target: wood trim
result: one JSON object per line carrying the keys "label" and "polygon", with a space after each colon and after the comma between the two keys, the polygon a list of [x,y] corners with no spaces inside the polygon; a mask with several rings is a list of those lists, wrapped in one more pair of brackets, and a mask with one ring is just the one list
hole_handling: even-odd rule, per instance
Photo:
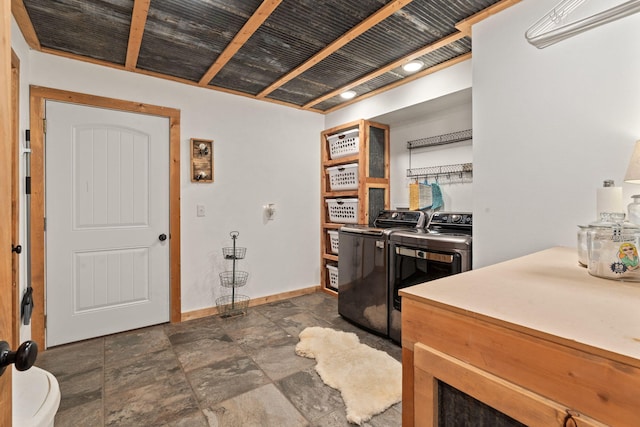
{"label": "wood trim", "polygon": [[569,413],[576,427],[606,427],[603,424],[575,411],[572,411],[560,404],[477,368],[462,361],[418,342],[414,348],[415,397],[421,404],[415,406],[415,414],[416,426],[431,427],[438,425],[438,380],[443,382],[522,423],[531,426],[565,426],[565,419]]}
{"label": "wood trim", "polygon": [[275,90],[312,67],[353,40],[396,12],[414,0],[394,0],[384,6],[337,39],[328,45],[308,60],[272,84],[257,95],[257,98],[262,99]]}
{"label": "wood trim", "polygon": [[358,216],[357,223],[360,224],[368,224],[368,212],[369,200],[366,182],[369,170],[370,132],[370,128],[362,123],[361,122],[359,136],[359,152],[358,167],[359,171],[358,196],[359,204],[357,216]]}
{"label": "wood trim", "polygon": [[44,138],[43,119],[45,115],[45,100],[53,100],[91,106],[162,116],[169,118],[170,147],[169,196],[170,200],[169,241],[171,262],[170,271],[170,322],[181,322],[180,242],[180,110],[171,108],[61,90],[36,86],[30,86],[30,118],[32,155],[31,159],[32,187],[31,244],[32,252],[32,282],[35,304],[32,321],[32,338],[43,350],[45,347],[44,308],[45,273],[44,220],[45,207],[44,184]]}
{"label": "wood trim", "polygon": [[[339,262],[339,255],[330,254],[327,231],[339,229],[343,224],[330,222],[326,199],[337,197],[357,197],[359,201],[356,223],[361,224],[368,224],[370,219],[369,204],[369,197],[370,189],[375,188],[384,190],[384,209],[388,209],[390,201],[389,194],[390,190],[389,179],[390,133],[388,125],[361,119],[350,122],[322,131],[320,135],[321,161],[320,178],[321,182],[320,201],[320,215],[321,219],[320,230],[320,262],[321,290],[332,295],[340,293],[328,287],[329,281],[326,265],[330,262]],[[358,185],[356,189],[340,191],[331,191],[327,167],[358,162]],[[330,145],[327,137],[336,134],[355,129],[359,131],[359,146],[356,154],[335,159],[330,158]],[[384,178],[370,177],[370,145],[372,128],[384,131]]]}
{"label": "wood trim", "polygon": [[[349,90],[403,65],[417,58],[454,42],[465,37],[465,34],[459,32],[446,37],[445,37],[410,54],[379,69],[372,73],[366,75],[340,88],[330,92],[302,106],[303,109],[309,108],[321,102],[331,98],[345,91]],[[404,81],[407,77],[400,81]],[[357,98],[362,100],[362,97]]]}
{"label": "wood trim", "polygon": [[264,0],[255,12],[235,36],[200,80],[198,85],[206,86],[215,76],[229,61],[247,41],[259,28],[280,4],[283,0]]}
{"label": "wood trim", "polygon": [[[320,291],[320,286],[315,286],[292,291],[286,292],[258,298],[250,299],[249,303],[249,307],[252,307],[288,299],[309,294],[315,293]],[[219,314],[217,307],[208,307],[202,309],[186,312],[182,314],[181,321],[187,321]]]}
{"label": "wood trim", "polygon": [[52,100],[71,103],[133,112],[167,117],[179,124],[180,110],[168,107],[161,106],[98,96],[89,94],[78,93],[69,91],[37,86],[31,86],[30,89],[31,96],[39,99]]}
{"label": "wood trim", "polygon": [[456,28],[467,36],[471,37],[471,27],[481,21],[516,4],[522,0],[503,0],[494,4],[459,22],[455,26]]}
{"label": "wood trim", "polygon": [[282,0],[265,0],[241,30],[198,82],[145,70],[137,69],[136,65],[145,25],[150,0],[135,0],[127,56],[125,65],[115,64],[83,56],[42,47],[38,39],[22,0],[12,0],[12,11],[27,43],[35,50],[54,55],[145,75],[249,98],[322,114],[327,114],[409,82],[415,79],[440,70],[460,61],[455,59],[445,62],[446,66],[437,65],[424,71],[404,78],[392,84],[340,104],[326,111],[316,110],[313,106],[341,92],[357,86],[405,63],[453,41],[458,38],[471,35],[472,25],[519,2],[521,0],[503,0],[456,24],[459,34],[454,34],[410,54],[376,71],[349,84],[313,100],[302,106],[279,100],[268,98],[267,95],[310,68],[383,20],[411,2],[413,0],[396,0],[389,3],[323,49],[314,56],[272,84],[257,95],[250,94],[208,84],[213,78],[275,9]]}
{"label": "wood trim", "polygon": [[[302,106],[302,109],[310,108],[345,91],[349,90],[360,85],[404,64],[454,42],[465,37],[471,37],[471,26],[521,1],[522,0],[503,0],[491,6],[456,24],[459,33],[452,34],[422,48],[415,51],[410,54],[342,87],[313,100]],[[368,93],[364,96],[359,96],[347,103],[342,104],[324,112],[324,114],[337,110],[351,104],[383,92],[411,81],[418,77],[424,76],[447,67],[441,67],[439,63],[438,65],[429,68],[418,74],[409,76],[393,84]],[[453,65],[459,61],[451,63],[447,62],[448,66]],[[466,55],[471,56],[471,52]],[[439,68],[432,70],[435,67]]]}
{"label": "wood trim", "polygon": [[[582,343],[546,333],[517,324],[507,322],[481,314],[462,309],[435,301],[429,301],[429,306],[439,310],[443,310],[451,314],[464,316],[487,325],[492,325],[499,328],[505,328],[524,335],[539,339],[545,342],[554,343],[562,347],[569,347],[581,352],[590,354],[622,364],[631,366],[640,370],[640,360],[629,356],[609,351]],[[411,294],[407,294],[402,289],[400,293],[404,301],[412,300],[412,304],[421,305],[421,298]]]}
{"label": "wood trim", "polygon": [[[106,67],[123,71],[127,71],[147,76],[175,82],[201,88],[205,88],[217,91],[252,99],[257,99],[254,95],[242,92],[211,85],[201,86],[196,82],[173,76],[166,75],[151,71],[139,69],[127,70],[124,65],[115,64],[104,61],[66,52],[62,52],[47,48],[41,48],[40,52],[92,64]],[[302,110],[301,106],[269,98],[265,98],[261,100],[279,105]],[[308,109],[308,111],[324,114],[321,110]]]}
{"label": "wood trim", "polygon": [[[403,377],[402,386],[402,426],[407,427],[414,427],[414,415],[416,406],[414,402],[419,401],[415,395],[415,391],[414,353],[413,348],[410,349],[403,346],[402,349],[402,373]],[[422,395],[423,399],[426,396]]]}
{"label": "wood trim", "polygon": [[38,38],[29,16],[22,0],[11,0],[11,11],[20,29],[25,40],[30,47],[35,50],[40,50],[41,46]]}
{"label": "wood trim", "polygon": [[148,15],[150,3],[151,0],[135,0],[132,15],[126,58],[125,68],[130,71],[135,69],[136,67],[142,40]]}
{"label": "wood trim", "polygon": [[[362,120],[355,120],[350,122],[327,129],[321,132],[323,138],[322,143],[327,144],[326,137],[339,132],[354,129],[360,126]],[[322,160],[330,160],[329,152],[330,151],[326,150],[326,158]],[[336,160],[339,161],[346,161],[347,157]]]}
{"label": "wood trim", "polygon": [[321,288],[321,292],[328,294],[332,296],[337,297],[338,296],[338,292],[333,290],[329,288],[323,287],[325,288]]}
{"label": "wood trim", "polygon": [[[22,158],[20,154],[19,121],[20,104],[19,100],[20,90],[20,60],[13,50],[11,52],[11,98],[12,118],[11,122],[12,128],[11,133],[12,137],[11,144],[12,148],[11,163],[12,176],[11,195],[12,214],[11,217],[12,225],[11,230],[11,237],[12,245],[20,245],[24,247],[24,242],[21,242],[20,229],[20,196],[19,192],[20,170],[19,162]],[[12,315],[14,338],[10,343],[13,350],[19,346],[20,332],[21,307],[20,302],[20,257],[26,256],[12,253],[12,298],[13,304]]]}
{"label": "wood trim", "polygon": [[[180,175],[180,141],[181,119],[180,109],[169,109],[167,117],[169,118],[170,146],[169,196],[170,208],[169,226],[170,248],[170,321],[173,323],[180,322],[182,310],[181,303],[181,252],[180,248],[181,242],[181,208],[180,204],[181,196],[180,190],[181,186]],[[166,107],[155,107],[164,110]]]}
{"label": "wood trim", "polygon": [[[12,176],[11,167],[12,137],[11,90],[11,17],[10,5],[8,1],[1,1],[0,6],[0,95],[0,148],[0,247],[4,248],[0,256],[0,295],[4,296],[0,298],[0,339],[11,343],[15,342],[13,323],[13,298],[6,297],[12,294],[12,256],[9,250],[11,242],[11,196]],[[12,422],[12,369],[7,369],[0,379],[0,426],[10,426]]]}
{"label": "wood trim", "polygon": [[44,114],[44,98],[31,96],[30,103],[31,164],[31,215],[29,227],[31,227],[31,236],[28,244],[30,248],[32,261],[31,266],[31,282],[33,290],[33,297],[34,307],[32,312],[31,331],[32,340],[36,342],[40,349],[45,349],[45,338],[44,325],[45,309],[44,286],[44,244],[45,240],[44,231],[44,131],[42,118]]}
{"label": "wood trim", "polygon": [[[325,100],[333,97],[340,93],[353,88],[406,63],[430,52],[436,50],[453,42],[467,36],[471,37],[471,26],[521,1],[522,0],[503,0],[491,6],[456,24],[456,28],[461,32],[453,34],[425,47],[418,50],[374,72],[336,90],[333,91],[302,106],[302,109],[310,108]],[[365,95],[359,96],[348,102],[339,105],[323,112],[323,114],[327,114],[362,100],[379,94],[445,68],[471,58],[472,52],[468,53],[432,67],[374,91],[369,92]]]}

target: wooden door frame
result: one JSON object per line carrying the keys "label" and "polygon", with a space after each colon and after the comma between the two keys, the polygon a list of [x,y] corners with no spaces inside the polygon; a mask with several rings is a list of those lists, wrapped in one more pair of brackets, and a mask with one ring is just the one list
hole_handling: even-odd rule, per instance
{"label": "wooden door frame", "polygon": [[30,90],[31,169],[31,235],[32,281],[34,304],[32,319],[32,338],[43,350],[45,347],[45,247],[44,220],[45,216],[44,133],[45,101],[50,100],[103,108],[167,117],[169,121],[170,144],[169,151],[169,194],[170,298],[170,319],[172,323],[181,321],[180,242],[180,110],[171,108],[85,94],[31,85]]}
{"label": "wooden door frame", "polygon": [[[13,309],[14,301],[9,295],[13,295],[12,276],[12,259],[11,244],[12,226],[11,222],[12,210],[11,204],[12,190],[12,178],[11,163],[13,135],[11,92],[11,13],[9,1],[0,1],[0,126],[0,249],[0,296],[0,329],[0,340],[4,340],[10,343],[15,343],[14,330]],[[12,419],[12,370],[8,368],[0,378],[0,426],[11,425]]]}
{"label": "wooden door frame", "polygon": [[[20,171],[19,162],[21,158],[19,132],[19,121],[20,61],[12,48],[11,53],[11,91],[12,125],[11,135],[12,147],[12,160],[11,164],[12,172],[11,200],[12,210],[12,218],[11,235],[12,245],[21,245],[24,249],[24,245],[21,241],[20,228],[20,198],[19,189]],[[20,256],[24,256],[12,252],[12,299],[13,303],[12,312],[13,329],[14,333],[13,342],[10,343],[13,350],[18,347],[20,338],[20,321],[21,317],[20,308]]]}

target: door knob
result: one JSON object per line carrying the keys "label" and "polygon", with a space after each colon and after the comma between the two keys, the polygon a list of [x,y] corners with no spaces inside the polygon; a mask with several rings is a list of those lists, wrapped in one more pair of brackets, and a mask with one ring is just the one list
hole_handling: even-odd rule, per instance
{"label": "door knob", "polygon": [[22,246],[20,245],[14,246],[12,243],[12,252],[19,254],[22,252]]}
{"label": "door knob", "polygon": [[8,365],[15,364],[16,369],[19,371],[25,371],[32,367],[36,360],[38,351],[37,344],[33,341],[27,340],[18,347],[17,352],[10,351],[10,345],[5,341],[0,341],[0,375],[2,375]]}
{"label": "door knob", "polygon": [[167,239],[167,235],[163,233],[158,236],[160,237],[158,237],[160,241],[165,241]]}

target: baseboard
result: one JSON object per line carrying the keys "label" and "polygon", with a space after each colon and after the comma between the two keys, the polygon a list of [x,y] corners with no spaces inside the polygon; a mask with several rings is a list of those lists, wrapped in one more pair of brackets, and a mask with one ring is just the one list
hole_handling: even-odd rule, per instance
{"label": "baseboard", "polygon": [[[251,307],[273,302],[279,301],[313,293],[321,291],[319,285],[292,291],[257,298],[249,300],[249,307]],[[210,307],[181,313],[181,321],[187,321],[219,314],[217,307]]]}

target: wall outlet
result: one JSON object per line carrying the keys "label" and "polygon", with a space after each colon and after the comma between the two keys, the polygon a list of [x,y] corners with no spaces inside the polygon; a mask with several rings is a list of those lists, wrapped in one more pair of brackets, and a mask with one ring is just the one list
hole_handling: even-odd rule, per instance
{"label": "wall outlet", "polygon": [[204,217],[206,214],[205,207],[206,206],[198,204],[200,205],[197,205],[197,217]]}

